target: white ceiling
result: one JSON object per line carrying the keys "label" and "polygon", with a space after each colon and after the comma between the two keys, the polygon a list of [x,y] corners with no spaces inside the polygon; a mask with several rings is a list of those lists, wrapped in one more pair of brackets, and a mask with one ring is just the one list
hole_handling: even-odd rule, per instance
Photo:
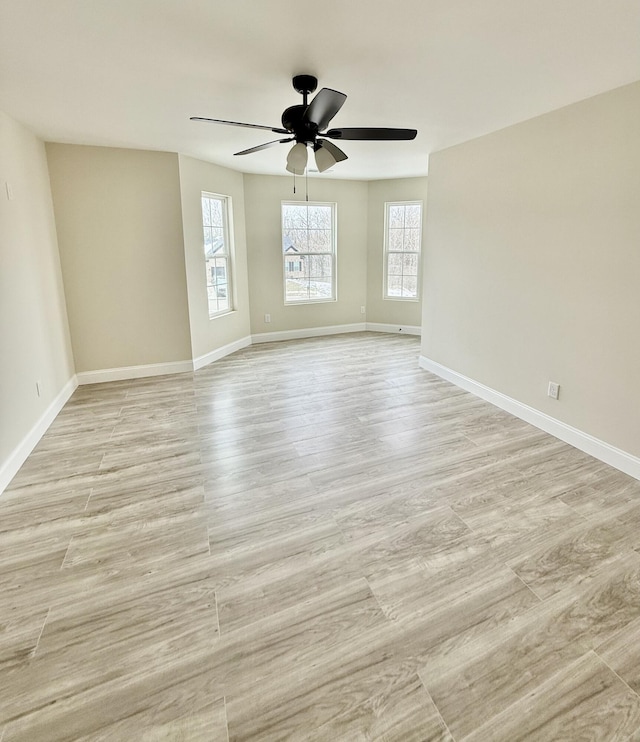
{"label": "white ceiling", "polygon": [[317,0],[0,0],[0,109],[27,125],[44,140],[176,151],[247,172],[283,174],[288,144],[239,158],[231,153],[278,138],[270,132],[190,122],[192,115],[279,126],[283,108],[302,102],[290,84],[293,73],[316,74],[320,85],[343,91],[350,96],[331,126],[382,126],[418,128],[418,138],[411,142],[343,142],[350,159],[333,167],[330,177],[364,179],[425,175],[429,153],[640,79],[640,0]]}

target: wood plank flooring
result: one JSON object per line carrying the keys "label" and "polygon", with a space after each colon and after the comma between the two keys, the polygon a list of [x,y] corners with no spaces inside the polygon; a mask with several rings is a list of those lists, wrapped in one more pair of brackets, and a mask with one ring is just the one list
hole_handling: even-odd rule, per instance
{"label": "wood plank flooring", "polygon": [[0,499],[0,742],[102,741],[379,740],[393,741],[640,740],[640,483],[418,368],[419,342],[411,337],[363,333],[249,347],[195,373],[80,387]]}

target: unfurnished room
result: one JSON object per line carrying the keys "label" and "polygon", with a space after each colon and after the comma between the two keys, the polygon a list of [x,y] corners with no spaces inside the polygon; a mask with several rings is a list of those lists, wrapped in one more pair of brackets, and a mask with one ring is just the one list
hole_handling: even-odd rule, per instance
{"label": "unfurnished room", "polygon": [[0,742],[219,742],[262,741],[421,742],[638,742],[640,735],[640,6],[637,0],[359,0],[287,3],[282,0],[0,0]]}

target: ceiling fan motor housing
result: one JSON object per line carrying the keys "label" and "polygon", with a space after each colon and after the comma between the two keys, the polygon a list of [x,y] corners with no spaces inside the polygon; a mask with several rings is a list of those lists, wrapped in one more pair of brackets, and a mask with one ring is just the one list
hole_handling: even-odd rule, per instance
{"label": "ceiling fan motor housing", "polygon": [[304,114],[307,109],[307,105],[296,105],[288,108],[283,112],[281,120],[284,128],[293,134],[298,142],[313,142],[317,136],[318,130],[317,125],[304,119]]}

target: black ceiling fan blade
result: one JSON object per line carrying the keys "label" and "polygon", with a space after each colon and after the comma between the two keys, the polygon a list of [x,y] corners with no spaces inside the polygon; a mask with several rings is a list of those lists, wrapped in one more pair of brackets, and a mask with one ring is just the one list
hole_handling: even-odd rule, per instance
{"label": "black ceiling fan blade", "polygon": [[268,148],[277,144],[290,142],[293,141],[293,138],[286,138],[272,141],[238,152],[234,153],[234,155],[245,155],[260,151]]}
{"label": "black ceiling fan blade", "polygon": [[265,126],[261,125],[238,122],[225,120],[221,120],[194,116],[189,119],[195,121],[201,121],[247,128],[257,129],[271,131],[275,133],[288,134],[291,132],[281,128]]}
{"label": "black ceiling fan blade", "polygon": [[325,148],[332,156],[336,163],[348,159],[348,156],[339,148],[331,142],[323,139],[318,139],[314,149],[321,147]]}
{"label": "black ceiling fan blade", "polygon": [[322,88],[316,95],[309,105],[304,113],[303,120],[315,124],[320,129],[325,128],[340,109],[347,98],[346,94],[327,88]]}
{"label": "black ceiling fan blade", "polygon": [[321,136],[335,139],[354,140],[387,141],[414,140],[417,134],[417,129],[384,128],[366,127],[364,128],[335,128],[321,134]]}

